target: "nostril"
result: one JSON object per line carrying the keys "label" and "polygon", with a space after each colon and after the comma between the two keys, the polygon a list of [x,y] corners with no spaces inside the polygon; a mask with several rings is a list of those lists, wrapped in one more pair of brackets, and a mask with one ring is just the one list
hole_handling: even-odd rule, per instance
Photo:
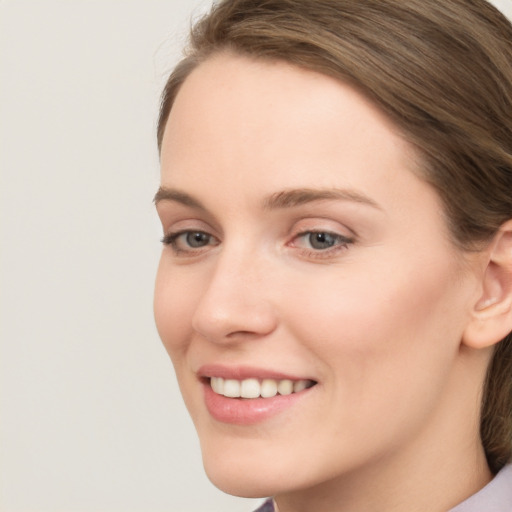
{"label": "nostril", "polygon": [[227,337],[225,338],[232,340],[232,341],[241,340],[245,340],[256,339],[260,337],[265,335],[266,333],[255,332],[255,331],[240,330],[238,331],[231,332],[225,336]]}

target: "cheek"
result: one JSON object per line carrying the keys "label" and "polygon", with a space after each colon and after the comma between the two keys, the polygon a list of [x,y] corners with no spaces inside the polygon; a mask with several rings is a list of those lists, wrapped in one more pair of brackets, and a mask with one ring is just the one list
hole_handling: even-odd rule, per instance
{"label": "cheek", "polygon": [[[435,395],[446,379],[458,349],[465,319],[461,302],[461,291],[454,279],[454,268],[445,264],[430,265],[431,272],[422,272],[404,263],[399,272],[344,272],[343,276],[325,283],[312,281],[306,287],[308,294],[300,294],[299,289],[290,295],[290,316],[295,318],[294,335],[301,340],[315,358],[321,361],[321,371],[326,381],[334,384],[332,390],[337,400],[348,401],[358,410],[368,407],[389,410],[390,403],[398,399],[414,401],[421,392],[428,401],[427,394]],[[308,315],[298,315],[302,311],[307,311]],[[383,264],[382,268],[390,268]]]}
{"label": "cheek", "polygon": [[183,279],[178,272],[172,271],[170,265],[165,261],[165,252],[161,258],[157,273],[154,296],[154,313],[156,326],[161,339],[174,364],[176,364],[176,360],[187,348],[191,335],[191,326],[195,300],[194,291],[190,281],[182,283]]}

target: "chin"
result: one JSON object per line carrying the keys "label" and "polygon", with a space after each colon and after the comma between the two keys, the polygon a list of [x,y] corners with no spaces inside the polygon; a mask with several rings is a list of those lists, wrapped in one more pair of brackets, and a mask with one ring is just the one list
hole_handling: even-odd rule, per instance
{"label": "chin", "polygon": [[281,486],[276,486],[279,482],[276,478],[276,472],[272,470],[271,466],[273,462],[272,460],[265,462],[257,460],[257,456],[234,457],[226,454],[218,455],[211,455],[203,453],[203,462],[205,471],[210,481],[219,489],[228,494],[240,497],[249,498],[265,498],[274,495]]}
{"label": "chin", "polygon": [[[266,454],[266,449],[258,449],[249,442],[245,449],[229,449],[220,450],[218,445],[211,450],[203,445],[202,448],[204,469],[210,481],[220,490],[231,495],[247,498],[264,498],[275,495],[288,489],[288,487],[297,485],[297,475],[289,469],[283,457],[272,457]],[[289,476],[291,482],[286,481]]]}
{"label": "chin", "polygon": [[275,495],[281,487],[276,486],[276,478],[272,471],[268,472],[263,469],[256,471],[252,468],[244,468],[239,465],[235,468],[230,468],[217,461],[213,461],[210,463],[204,463],[206,473],[212,484],[225,493],[235,496],[247,498],[264,498]]}
{"label": "chin", "polygon": [[278,493],[275,483],[266,485],[262,482],[258,482],[256,478],[251,478],[251,475],[244,476],[239,474],[233,475],[220,474],[214,470],[213,475],[207,471],[207,475],[212,484],[224,493],[238,497],[247,498],[267,498],[273,496]]}

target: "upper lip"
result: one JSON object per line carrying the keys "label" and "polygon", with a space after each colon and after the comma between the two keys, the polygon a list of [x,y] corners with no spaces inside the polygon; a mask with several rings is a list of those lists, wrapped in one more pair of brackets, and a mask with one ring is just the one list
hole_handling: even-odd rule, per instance
{"label": "upper lip", "polygon": [[220,364],[205,364],[200,367],[197,372],[198,376],[202,378],[219,377],[226,379],[242,380],[251,378],[264,379],[284,380],[286,379],[294,381],[305,380],[315,380],[308,377],[294,375],[269,369],[249,366],[228,366]]}

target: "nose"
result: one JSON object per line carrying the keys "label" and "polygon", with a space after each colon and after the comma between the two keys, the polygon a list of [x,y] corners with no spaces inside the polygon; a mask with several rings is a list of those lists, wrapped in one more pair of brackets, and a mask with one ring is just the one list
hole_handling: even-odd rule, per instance
{"label": "nose", "polygon": [[272,287],[270,282],[271,275],[251,257],[244,258],[240,256],[231,257],[227,256],[218,258],[211,272],[209,281],[201,298],[198,303],[192,319],[192,328],[202,336],[215,343],[232,343],[250,339],[257,339],[265,336],[274,331],[277,326],[277,311],[270,298]]}

